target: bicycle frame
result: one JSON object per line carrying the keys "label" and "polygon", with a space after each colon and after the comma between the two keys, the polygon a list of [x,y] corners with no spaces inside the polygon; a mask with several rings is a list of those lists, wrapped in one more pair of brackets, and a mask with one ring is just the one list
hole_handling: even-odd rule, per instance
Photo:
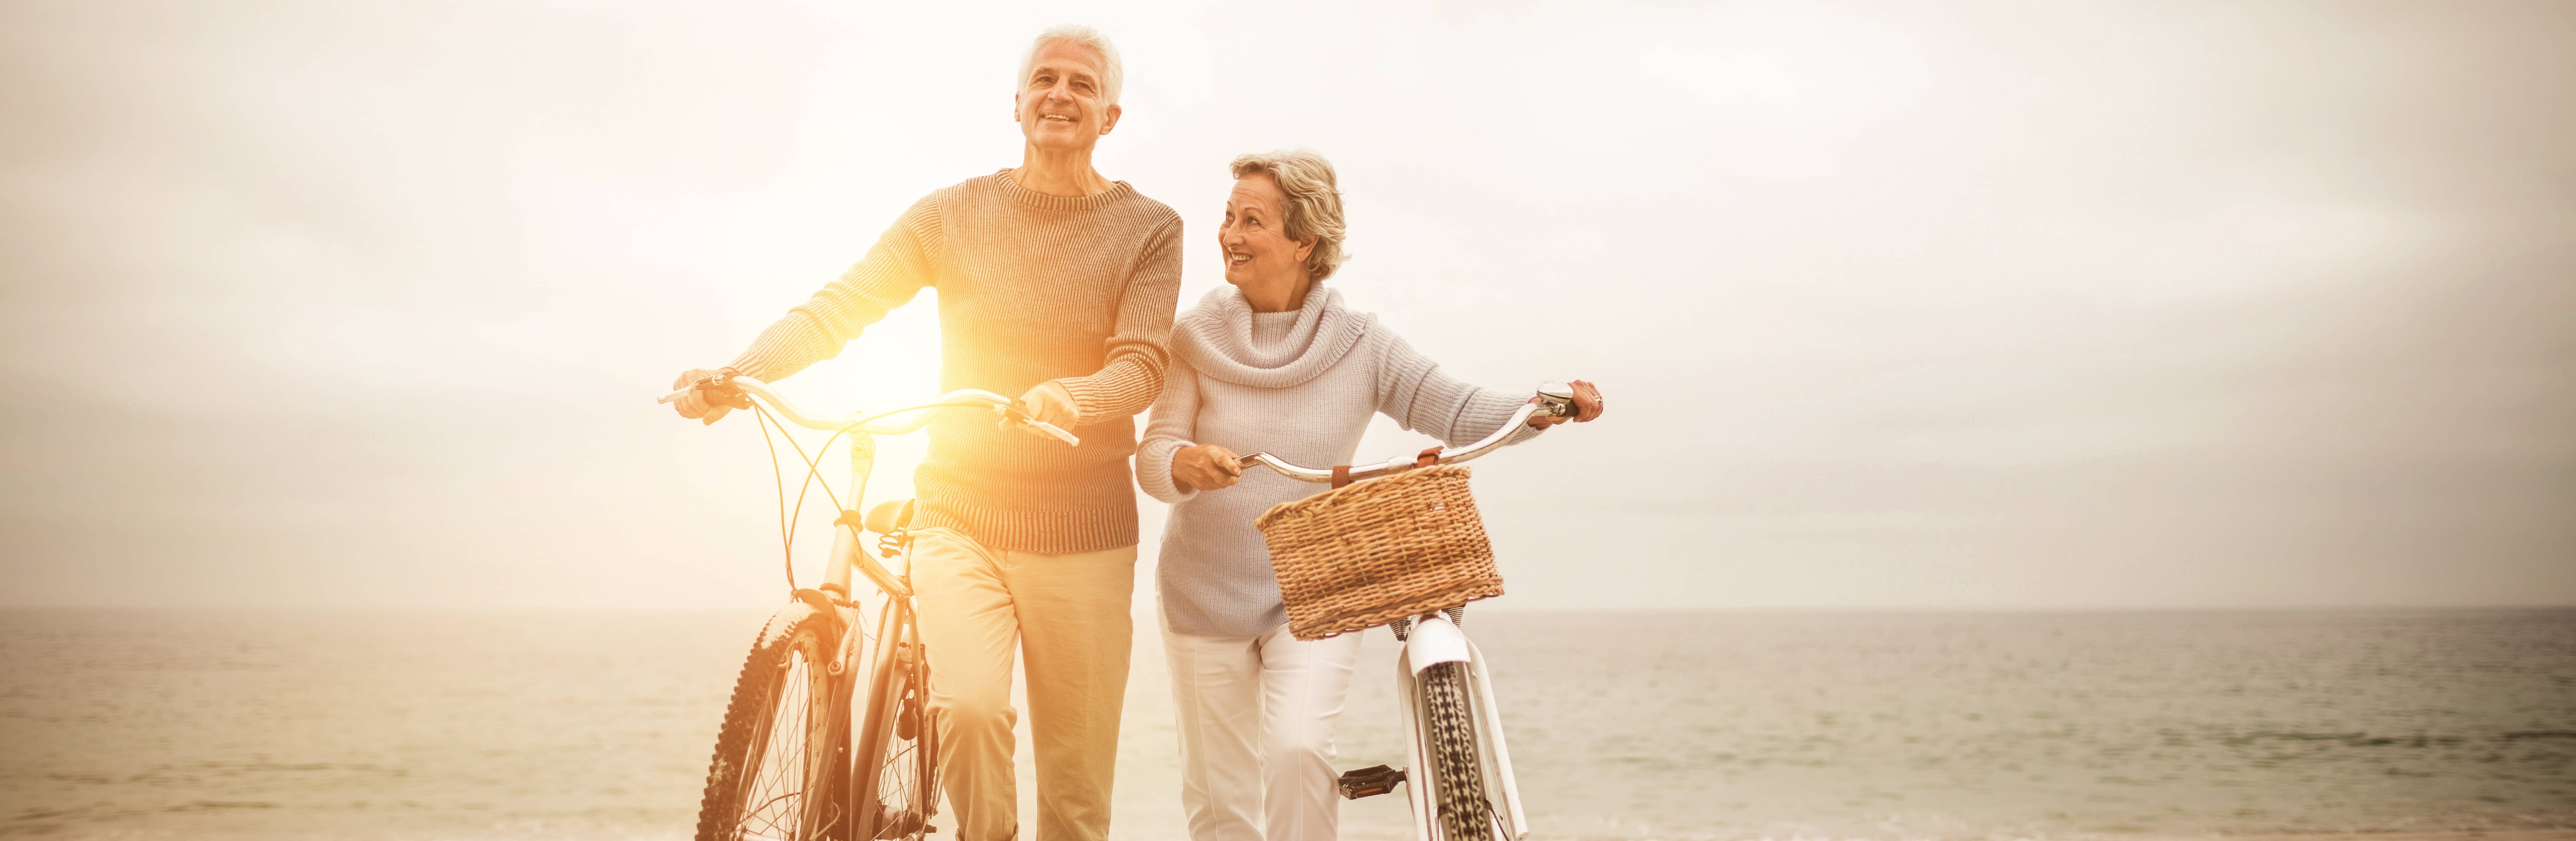
{"label": "bicycle frame", "polygon": [[[951,391],[931,403],[866,416],[822,417],[803,411],[754,378],[718,376],[661,398],[668,404],[693,390],[736,390],[768,406],[784,422],[848,437],[850,478],[826,562],[822,584],[793,590],[792,598],[837,621],[837,649],[823,669],[832,682],[830,703],[842,735],[833,746],[842,753],[833,759],[849,771],[847,788],[831,794],[845,807],[831,820],[854,823],[862,830],[873,828],[886,812],[862,817],[851,809],[875,809],[877,776],[857,761],[872,758],[885,744],[872,741],[886,731],[881,716],[894,711],[895,698],[877,696],[898,668],[910,673],[903,684],[921,690],[927,685],[927,659],[920,644],[913,588],[909,581],[909,546],[894,569],[882,564],[868,552],[863,532],[872,529],[859,514],[877,454],[876,434],[907,434],[921,429],[946,410],[985,409],[1026,430],[1048,435],[1070,445],[1080,443],[1071,433],[1027,416],[1007,397],[980,390]],[[928,807],[910,815],[926,825],[937,801],[935,736],[924,722],[918,738],[912,737],[922,777],[915,782]],[[850,589],[853,572],[866,577],[885,597],[871,646],[862,602]],[[899,526],[878,526],[875,531],[900,531]],[[858,674],[863,664],[874,664],[869,674]],[[866,698],[864,710],[855,700]]]}

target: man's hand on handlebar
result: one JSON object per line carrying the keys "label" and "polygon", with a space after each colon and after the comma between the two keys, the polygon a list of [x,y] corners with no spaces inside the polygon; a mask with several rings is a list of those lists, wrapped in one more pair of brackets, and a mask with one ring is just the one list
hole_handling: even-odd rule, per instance
{"label": "man's hand on handlebar", "polygon": [[671,387],[688,390],[671,404],[682,417],[702,420],[702,424],[712,424],[733,409],[746,409],[750,407],[749,398],[737,390],[702,389],[695,387],[705,381],[730,375],[730,371],[691,369],[680,374]]}
{"label": "man's hand on handlebar", "polygon": [[1073,430],[1079,417],[1077,407],[1068,390],[1059,381],[1049,380],[1032,387],[1018,399],[1018,408],[1034,420],[1054,425],[1060,429]]}
{"label": "man's hand on handlebar", "polygon": [[1240,481],[1243,469],[1238,462],[1238,456],[1226,448],[1214,445],[1195,445],[1180,449],[1174,454],[1172,472],[1175,484],[1185,491],[1206,491],[1228,487]]}
{"label": "man's hand on handlebar", "polygon": [[[1587,381],[1573,380],[1569,384],[1573,391],[1573,400],[1577,413],[1571,416],[1549,415],[1532,415],[1527,423],[1533,427],[1543,428],[1567,422],[1586,422],[1599,418],[1603,412],[1603,398],[1597,387]],[[1540,402],[1540,397],[1533,396],[1529,402]]]}

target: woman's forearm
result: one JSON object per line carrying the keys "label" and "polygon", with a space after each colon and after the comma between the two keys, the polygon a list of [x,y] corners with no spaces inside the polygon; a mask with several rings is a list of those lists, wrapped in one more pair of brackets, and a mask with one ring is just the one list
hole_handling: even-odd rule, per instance
{"label": "woman's forearm", "polygon": [[1192,442],[1174,437],[1149,435],[1138,447],[1135,468],[1139,486],[1155,499],[1166,503],[1177,504],[1196,496],[1195,490],[1186,487],[1175,481],[1173,470],[1174,455],[1183,447],[1193,446]]}
{"label": "woman's forearm", "polygon": [[[1479,440],[1501,428],[1530,396],[1487,389],[1449,377],[1439,365],[1399,338],[1390,338],[1381,359],[1379,410],[1398,421],[1403,428],[1433,436],[1452,446]],[[1516,432],[1506,443],[1519,443],[1542,431],[1532,426]]]}

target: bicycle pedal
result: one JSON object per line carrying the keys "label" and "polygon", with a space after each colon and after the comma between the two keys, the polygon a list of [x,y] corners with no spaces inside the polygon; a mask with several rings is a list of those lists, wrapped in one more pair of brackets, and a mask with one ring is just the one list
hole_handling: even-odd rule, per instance
{"label": "bicycle pedal", "polygon": [[1347,799],[1355,799],[1388,793],[1398,784],[1406,781],[1406,771],[1382,765],[1345,772],[1337,781],[1341,794]]}

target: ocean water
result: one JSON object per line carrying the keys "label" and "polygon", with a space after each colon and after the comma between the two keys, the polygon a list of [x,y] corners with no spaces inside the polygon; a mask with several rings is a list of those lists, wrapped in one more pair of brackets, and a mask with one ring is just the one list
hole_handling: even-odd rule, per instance
{"label": "ocean water", "polygon": [[[2576,828],[2576,611],[2540,611],[2035,614],[1471,613],[1468,627],[1491,659],[1530,815],[1541,838],[1994,838]],[[763,614],[504,615],[0,612],[0,834],[64,838],[686,838],[730,679]],[[1112,832],[1118,838],[1181,838],[1167,683],[1154,640],[1140,634]],[[1392,639],[1372,633],[1345,720],[1342,768],[1402,763],[1391,699]],[[1346,838],[1395,838],[1406,832],[1403,800],[1382,796],[1344,806]]]}

